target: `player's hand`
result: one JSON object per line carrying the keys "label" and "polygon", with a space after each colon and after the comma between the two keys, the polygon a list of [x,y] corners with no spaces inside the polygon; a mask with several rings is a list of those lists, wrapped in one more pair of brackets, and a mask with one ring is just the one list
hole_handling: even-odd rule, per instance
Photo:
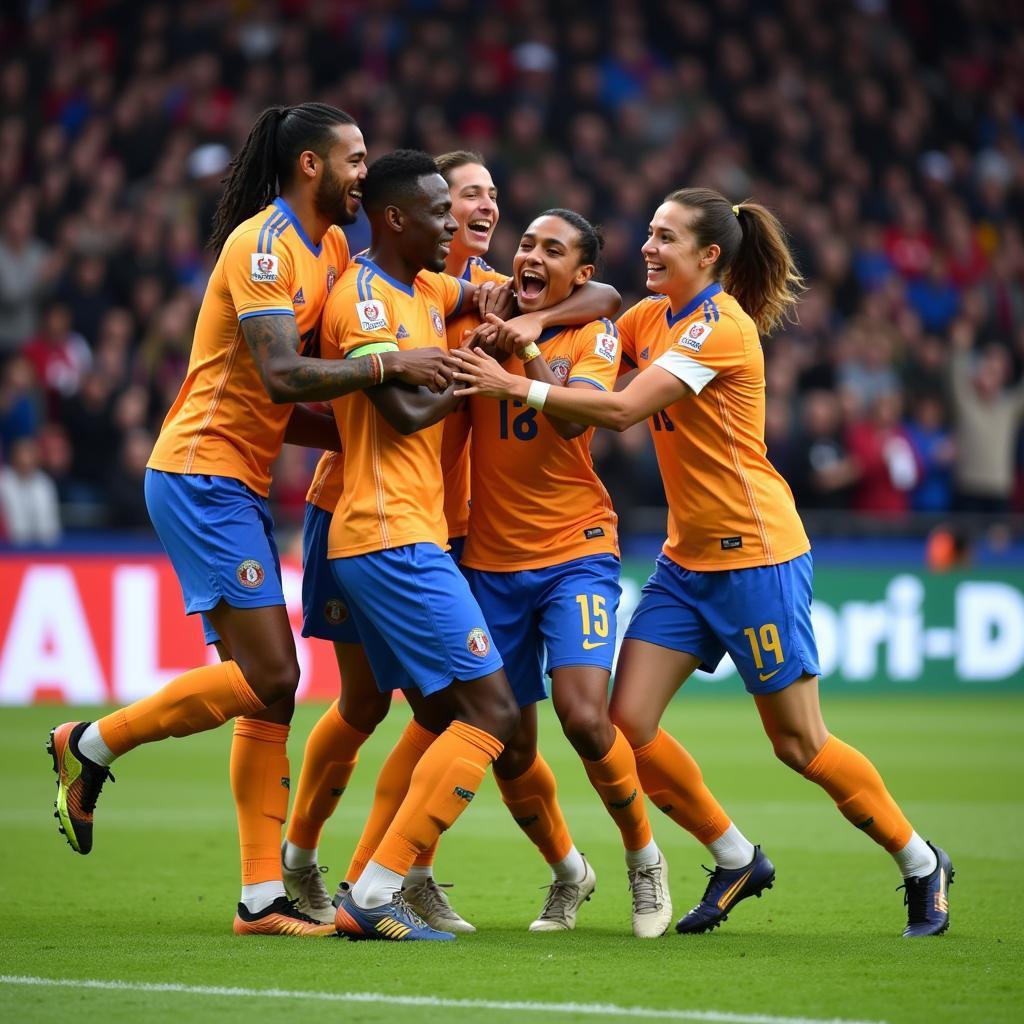
{"label": "player's hand", "polygon": [[461,365],[454,375],[456,383],[455,394],[464,396],[481,395],[498,398],[512,397],[517,385],[523,382],[524,378],[509,373],[494,359],[478,348],[455,349],[451,354],[457,358]]}
{"label": "player's hand", "polygon": [[493,282],[485,282],[480,285],[476,296],[479,315],[485,320],[490,313],[504,320],[516,314],[517,308],[515,295],[511,280],[499,285]]}
{"label": "player's hand", "polygon": [[385,380],[396,379],[413,386],[424,386],[436,393],[444,391],[451,383],[454,371],[459,368],[459,362],[448,351],[435,347],[428,348],[387,352],[381,353],[385,374]]}
{"label": "player's hand", "polygon": [[491,343],[506,352],[514,353],[532,343],[536,342],[543,330],[543,324],[540,314],[534,313],[525,313],[505,321],[498,326],[496,336]]}

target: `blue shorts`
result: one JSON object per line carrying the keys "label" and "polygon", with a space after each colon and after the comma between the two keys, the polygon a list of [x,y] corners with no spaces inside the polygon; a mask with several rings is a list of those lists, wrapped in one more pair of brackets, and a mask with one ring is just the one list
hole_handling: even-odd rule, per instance
{"label": "blue shorts", "polygon": [[[181,584],[187,614],[208,611],[223,601],[230,606],[239,608],[284,605],[280,560],[273,532],[273,522],[267,501],[234,478],[194,474],[178,474],[146,469],[144,491],[150,517]],[[203,615],[204,636],[207,643],[218,642],[219,636]]]}
{"label": "blue shorts", "polygon": [[727,651],[732,658],[749,693],[762,694],[781,690],[805,675],[819,675],[818,655],[811,620],[813,562],[809,552],[788,562],[770,566],[708,572],[688,571],[663,554],[658,556],[655,571],[647,581],[625,635],[699,657],[703,671],[713,671]]}
{"label": "blue shorts", "polygon": [[611,671],[615,649],[617,609],[621,593],[619,560],[612,555],[595,555],[544,568],[509,572],[497,572],[467,568],[463,570],[492,632],[493,640],[505,661],[507,677],[521,708],[547,697],[544,681],[545,657],[548,675],[555,669],[570,666],[594,666]]}
{"label": "blue shorts", "polygon": [[379,688],[383,692],[416,686],[425,696],[437,692],[456,680],[470,681],[502,669],[502,660],[492,642],[486,621],[455,561],[436,544],[420,543],[330,561],[331,570],[345,594]]}
{"label": "blue shorts", "polygon": [[448,553],[458,566],[461,562],[466,542],[466,535],[449,538],[449,544],[450,548]]}
{"label": "blue shorts", "polygon": [[328,535],[332,517],[331,513],[311,503],[306,503],[303,528],[303,562],[302,595],[303,620],[301,635],[340,643],[357,644],[362,642],[349,609],[349,601],[339,586],[328,561]]}

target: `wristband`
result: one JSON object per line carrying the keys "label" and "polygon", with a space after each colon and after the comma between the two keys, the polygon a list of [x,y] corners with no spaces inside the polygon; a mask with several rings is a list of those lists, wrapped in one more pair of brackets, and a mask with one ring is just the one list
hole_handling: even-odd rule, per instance
{"label": "wristband", "polygon": [[526,405],[539,411],[543,409],[551,385],[545,382],[535,380],[531,382],[526,400]]}
{"label": "wristband", "polygon": [[382,357],[377,353],[370,353],[369,356],[373,361],[375,378],[371,386],[382,383],[384,379],[384,367]]}
{"label": "wristband", "polygon": [[517,357],[525,364],[540,356],[541,352],[537,344],[532,342],[516,351]]}

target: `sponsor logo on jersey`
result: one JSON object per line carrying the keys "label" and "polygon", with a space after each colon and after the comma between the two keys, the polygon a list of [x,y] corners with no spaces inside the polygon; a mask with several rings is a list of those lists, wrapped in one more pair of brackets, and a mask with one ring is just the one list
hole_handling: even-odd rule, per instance
{"label": "sponsor logo on jersey", "polygon": [[490,641],[486,632],[481,627],[475,627],[468,632],[466,644],[468,650],[473,654],[481,658],[485,657],[490,652]]}
{"label": "sponsor logo on jersey", "polygon": [[548,365],[557,380],[561,385],[566,383],[571,367],[571,361],[563,356],[550,361]]}
{"label": "sponsor logo on jersey", "polygon": [[720,542],[722,550],[727,550],[738,549],[742,547],[742,536],[732,536],[734,537],[721,538]]}
{"label": "sponsor logo on jersey", "polygon": [[435,306],[431,305],[429,309],[430,318],[435,332],[439,337],[443,337],[445,332],[444,321],[439,311]]}
{"label": "sponsor logo on jersey", "polygon": [[586,540],[595,539],[606,536],[603,527],[589,527],[584,529],[584,534]]}
{"label": "sponsor logo on jersey", "polygon": [[613,335],[603,333],[596,336],[594,352],[596,354],[611,363],[615,362],[618,346],[618,339]]}
{"label": "sponsor logo on jersey", "polygon": [[239,564],[236,571],[236,577],[241,585],[250,589],[256,589],[263,584],[265,577],[265,572],[260,562],[253,559],[246,559]]}
{"label": "sponsor logo on jersey", "polygon": [[355,303],[361,327],[364,331],[374,331],[388,327],[384,306],[379,301],[369,300]]}
{"label": "sponsor logo on jersey", "polygon": [[304,305],[306,301],[304,297],[303,289],[301,287],[293,297],[293,305]]}
{"label": "sponsor logo on jersey", "polygon": [[251,281],[258,283],[273,283],[277,281],[279,264],[279,258],[276,254],[264,253],[251,253]]}
{"label": "sponsor logo on jersey", "polygon": [[335,597],[326,602],[324,611],[325,618],[330,625],[339,625],[345,622],[349,616],[349,611],[346,605]]}
{"label": "sponsor logo on jersey", "polygon": [[696,352],[700,352],[704,342],[713,329],[708,323],[696,322],[688,326],[678,338],[676,342],[676,346]]}
{"label": "sponsor logo on jersey", "polygon": [[408,331],[403,324],[400,324],[396,332],[396,339],[400,340],[408,338],[410,336]]}

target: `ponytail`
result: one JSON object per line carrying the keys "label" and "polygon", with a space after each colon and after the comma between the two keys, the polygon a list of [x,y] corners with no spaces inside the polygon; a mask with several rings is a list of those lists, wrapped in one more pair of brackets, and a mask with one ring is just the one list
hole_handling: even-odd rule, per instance
{"label": "ponytail", "polygon": [[270,107],[259,115],[242,147],[229,164],[227,176],[223,179],[224,189],[216,207],[208,248],[219,253],[227,238],[237,226],[267,206],[291,180],[296,159],[304,150],[311,150],[323,158],[333,141],[332,130],[338,124],[355,124],[352,116],[337,108],[321,103],[306,103],[291,107]]}
{"label": "ponytail", "polygon": [[803,284],[780,222],[766,207],[747,201],[733,207],[724,196],[712,190],[694,188],[674,191],[665,199],[696,210],[697,214],[691,227],[699,249],[716,243],[722,252],[714,267],[724,289],[735,298],[762,334],[769,334],[791,318]]}

